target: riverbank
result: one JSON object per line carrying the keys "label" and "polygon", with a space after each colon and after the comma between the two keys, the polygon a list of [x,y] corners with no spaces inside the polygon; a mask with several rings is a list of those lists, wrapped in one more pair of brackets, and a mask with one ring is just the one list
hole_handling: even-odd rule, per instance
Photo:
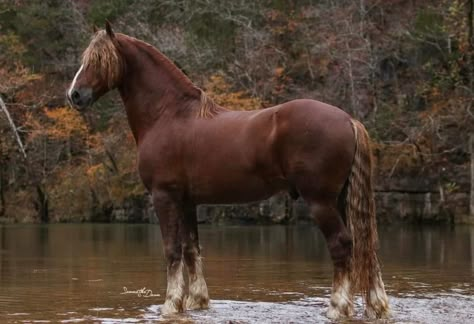
{"label": "riverbank", "polygon": [[[467,204],[463,203],[467,197],[467,193],[459,193],[452,198],[457,206],[455,210],[446,210],[443,206],[439,193],[376,192],[377,217],[379,224],[454,224],[473,224],[472,218],[468,214]],[[246,204],[232,205],[203,205],[198,207],[198,223],[203,224],[228,225],[260,225],[313,223],[306,204],[301,198],[295,201],[286,194],[279,194],[264,201]],[[92,213],[88,215],[66,215],[58,221],[53,221],[50,223],[72,223],[85,222],[108,223],[159,223],[148,195],[144,195],[125,200],[123,204],[108,208],[99,213]],[[24,218],[4,218],[0,218],[0,223],[38,223],[34,219]]]}

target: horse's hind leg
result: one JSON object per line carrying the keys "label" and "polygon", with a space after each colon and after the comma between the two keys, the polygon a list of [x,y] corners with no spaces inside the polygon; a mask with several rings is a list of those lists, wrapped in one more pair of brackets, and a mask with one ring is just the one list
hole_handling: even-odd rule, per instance
{"label": "horse's hind leg", "polygon": [[183,209],[181,205],[167,193],[161,192],[153,192],[153,201],[157,215],[159,219],[162,235],[164,248],[164,252],[167,263],[167,287],[165,303],[162,308],[162,314],[171,314],[183,311],[183,304],[185,281],[184,283],[183,269],[182,252],[181,235],[183,215]]}
{"label": "horse's hind leg", "polygon": [[325,237],[332,260],[334,268],[333,287],[327,316],[332,319],[338,319],[344,317],[350,317],[353,313],[353,296],[350,277],[350,264],[352,244],[352,239],[336,207],[335,199],[327,199],[329,200],[310,202],[310,206],[311,212],[318,226]]}
{"label": "horse's hind leg", "polygon": [[384,284],[382,280],[380,268],[378,261],[375,261],[374,269],[372,269],[372,273],[371,278],[369,284],[369,289],[365,296],[366,305],[365,314],[368,318],[374,319],[379,318],[384,318],[388,317],[389,313],[388,299],[385,291]]}
{"label": "horse's hind leg", "polygon": [[182,239],[184,260],[188,270],[189,284],[189,293],[185,300],[185,309],[201,309],[208,308],[209,302],[208,289],[203,275],[202,262],[199,243],[196,210],[195,206],[190,206],[186,208],[186,212],[183,224],[183,234]]}

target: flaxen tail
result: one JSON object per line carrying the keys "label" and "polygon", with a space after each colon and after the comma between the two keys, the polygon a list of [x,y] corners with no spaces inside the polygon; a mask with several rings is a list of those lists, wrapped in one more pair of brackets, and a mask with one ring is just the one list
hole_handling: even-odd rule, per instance
{"label": "flaxen tail", "polygon": [[348,182],[345,211],[346,215],[347,225],[350,229],[353,241],[353,248],[351,262],[351,279],[353,288],[353,292],[362,292],[368,299],[371,281],[378,275],[380,271],[376,253],[378,242],[375,207],[372,179],[372,161],[370,143],[370,138],[364,126],[358,120],[352,120],[353,129],[355,134],[356,144],[355,154],[350,176]]}

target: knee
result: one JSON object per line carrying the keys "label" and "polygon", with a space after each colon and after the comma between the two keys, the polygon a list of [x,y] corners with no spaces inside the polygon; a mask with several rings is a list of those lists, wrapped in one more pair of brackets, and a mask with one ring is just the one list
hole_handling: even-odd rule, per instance
{"label": "knee", "polygon": [[182,247],[184,256],[185,255],[194,256],[199,254],[199,250],[198,246],[195,245],[197,244],[191,243],[183,243]]}
{"label": "knee", "polygon": [[200,254],[199,252],[199,248],[197,247],[193,244],[184,244],[183,247],[183,253],[184,259],[186,263],[188,266],[192,266]]}
{"label": "knee", "polygon": [[165,257],[168,263],[169,264],[173,264],[176,262],[182,261],[181,260],[182,256],[180,247],[173,245],[166,245],[164,249],[164,251]]}

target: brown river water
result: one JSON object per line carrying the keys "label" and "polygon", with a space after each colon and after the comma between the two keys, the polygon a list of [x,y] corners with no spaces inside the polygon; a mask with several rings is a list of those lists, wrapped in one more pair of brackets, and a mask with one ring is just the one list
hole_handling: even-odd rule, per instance
{"label": "brown river water", "polygon": [[[330,323],[325,315],[330,293],[332,268],[323,238],[316,227],[312,226],[200,226],[200,234],[203,250],[205,271],[211,299],[210,310],[189,312],[169,318],[160,315],[160,305],[164,299],[166,276],[159,225],[59,224],[55,225],[16,225],[0,226],[0,323],[91,323],[148,323],[159,322],[204,323]],[[380,244],[380,257],[383,264],[383,275],[392,310],[392,316],[388,323],[474,323],[474,227],[426,227],[383,227],[379,228]],[[356,318],[349,323],[365,323],[361,298],[356,298]]]}

